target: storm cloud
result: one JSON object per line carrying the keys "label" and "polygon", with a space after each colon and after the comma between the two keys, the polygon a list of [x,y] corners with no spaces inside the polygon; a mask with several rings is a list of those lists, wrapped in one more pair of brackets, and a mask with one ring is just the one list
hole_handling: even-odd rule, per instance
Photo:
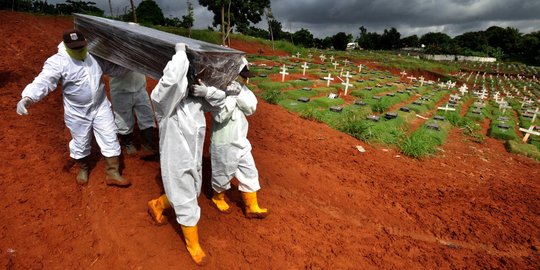
{"label": "storm cloud", "polygon": [[[536,0],[385,0],[370,1],[366,0],[271,0],[272,12],[276,19],[282,23],[283,30],[294,32],[302,28],[307,29],[317,37],[322,38],[342,32],[358,37],[360,25],[366,27],[368,31],[382,33],[384,29],[394,27],[401,33],[403,37],[415,34],[419,36],[428,32],[443,32],[451,36],[455,36],[467,32],[484,30],[491,26],[512,27],[518,28],[522,34],[540,30],[540,1]],[[186,0],[156,0],[166,17],[181,17],[187,13]],[[199,5],[197,0],[191,0],[194,7],[195,28],[201,29],[212,25],[213,14],[209,12],[206,8]],[[129,0],[111,0],[113,5],[113,11],[115,15],[129,9]],[[97,6],[109,13],[108,0],[94,0]],[[266,22],[264,21],[256,25],[261,28],[266,28]],[[65,1],[54,0],[56,3]],[[136,5],[141,2],[136,0]]]}

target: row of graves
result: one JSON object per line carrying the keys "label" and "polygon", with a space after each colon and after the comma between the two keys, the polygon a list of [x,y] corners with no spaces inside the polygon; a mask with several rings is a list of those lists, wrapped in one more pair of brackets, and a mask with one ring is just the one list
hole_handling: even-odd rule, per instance
{"label": "row of graves", "polygon": [[484,72],[492,74],[499,74],[527,76],[540,76],[540,67],[529,66],[522,64],[511,63],[491,62],[484,62],[486,63],[478,62],[469,62],[465,61],[460,63],[461,69],[466,71],[473,72]]}
{"label": "row of graves", "polygon": [[540,81],[536,75],[529,76],[500,74],[490,74],[486,72],[462,72],[456,75],[458,79],[472,86],[472,93],[475,99],[474,105],[469,116],[479,121],[486,117],[490,118],[491,123],[488,135],[495,138],[505,140],[510,149],[515,151],[533,156],[540,157],[540,122],[539,118],[540,92]]}
{"label": "row of graves", "polygon": [[[453,125],[449,118],[455,118],[469,97],[465,97],[457,91],[456,82],[449,81],[445,82],[427,80],[421,76],[417,77],[410,75],[405,71],[395,75],[387,71],[367,67],[342,58],[336,60],[333,56],[327,57],[322,54],[318,56],[308,55],[304,59],[300,53],[287,58],[264,58],[258,57],[250,59],[251,67],[260,77],[251,80],[251,85],[257,87],[262,98],[270,92],[280,97],[273,101],[291,111],[299,113],[301,117],[317,120],[367,142],[399,147],[410,138],[424,139],[427,135],[434,144],[429,154],[435,152],[437,147],[443,143]],[[408,154],[403,148],[403,153]]]}

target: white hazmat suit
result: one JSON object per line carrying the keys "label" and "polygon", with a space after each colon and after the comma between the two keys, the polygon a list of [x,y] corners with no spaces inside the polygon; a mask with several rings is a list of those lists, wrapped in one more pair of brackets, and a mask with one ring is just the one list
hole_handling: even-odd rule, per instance
{"label": "white hazmat suit", "polygon": [[63,42],[58,45],[58,52],[54,55],[47,59],[41,72],[32,83],[26,86],[22,93],[22,97],[28,97],[34,102],[39,101],[51,92],[57,88],[57,84],[61,79],[64,110],[64,121],[71,133],[72,138],[69,144],[70,156],[75,159],[80,159],[90,155],[91,151],[92,130],[104,157],[114,157],[120,155],[120,146],[116,134],[116,129],[110,103],[105,94],[101,68],[96,59],[89,54],[84,61],[77,60],[69,56]]}
{"label": "white hazmat suit", "polygon": [[148,128],[154,128],[155,126],[154,112],[153,112],[148,94],[146,91],[146,75],[133,71],[126,70],[122,76],[110,76],[109,81],[111,93],[111,100],[115,117],[115,122],[118,129],[118,134],[125,135],[133,132],[135,121],[132,113],[135,113],[139,130],[144,130]]}
{"label": "white hazmat suit", "polygon": [[183,44],[177,44],[176,53],[166,66],[163,72],[163,76],[151,93],[151,98],[153,102],[159,129],[159,140],[161,172],[165,192],[170,204],[175,210],[177,222],[185,226],[196,226],[200,217],[200,210],[197,199],[201,191],[202,179],[202,155],[206,124],[203,110],[212,110],[213,106],[220,107],[224,104],[225,92],[212,87],[207,87],[207,92],[204,98],[188,95],[188,82],[187,75],[189,63]]}
{"label": "white hazmat suit", "polygon": [[243,192],[257,192],[260,188],[258,174],[253,157],[251,153],[251,145],[247,137],[249,125],[246,117],[254,113],[257,105],[257,100],[254,94],[246,86],[234,81],[227,87],[227,91],[238,92],[240,89],[238,96],[232,95],[226,97],[225,104],[219,112],[212,112],[213,118],[211,142],[210,148],[212,167],[212,186],[215,191],[220,193],[231,188],[230,182],[233,177],[236,177],[240,183],[238,189]]}

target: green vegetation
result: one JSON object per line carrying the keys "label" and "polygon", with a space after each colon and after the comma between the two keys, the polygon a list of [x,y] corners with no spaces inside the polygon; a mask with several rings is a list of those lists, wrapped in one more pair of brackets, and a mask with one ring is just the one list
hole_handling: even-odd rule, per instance
{"label": "green vegetation", "polygon": [[509,152],[515,153],[527,156],[535,159],[540,162],[540,150],[536,147],[534,145],[528,144],[524,144],[519,140],[508,140],[505,145]]}

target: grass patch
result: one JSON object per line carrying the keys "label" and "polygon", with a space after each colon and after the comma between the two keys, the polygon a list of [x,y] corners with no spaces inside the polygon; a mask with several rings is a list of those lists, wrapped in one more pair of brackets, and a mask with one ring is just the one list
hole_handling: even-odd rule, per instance
{"label": "grass patch", "polygon": [[540,161],[540,150],[536,147],[534,145],[521,143],[521,141],[517,140],[508,140],[505,145],[508,151],[514,153],[515,153],[527,156],[532,158],[538,161]]}

